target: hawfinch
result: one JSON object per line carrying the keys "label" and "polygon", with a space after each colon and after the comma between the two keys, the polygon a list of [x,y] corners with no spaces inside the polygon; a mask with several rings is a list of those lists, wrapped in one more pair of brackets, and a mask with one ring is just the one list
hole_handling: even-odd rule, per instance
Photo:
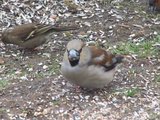
{"label": "hawfinch", "polygon": [[79,86],[87,88],[102,88],[110,83],[113,79],[116,69],[117,64],[121,63],[124,57],[119,55],[114,55],[104,50],[105,49],[98,48],[94,46],[86,46],[83,41],[77,40],[71,40],[67,45],[66,51],[64,54],[63,63],[62,61],[61,67],[61,71],[64,77],[72,83],[73,83]]}
{"label": "hawfinch", "polygon": [[36,23],[27,23],[29,24],[24,24],[17,26],[12,29],[6,29],[2,34],[2,38],[1,38],[3,43],[6,44],[14,44],[27,49],[33,49],[43,44],[47,41],[47,38],[46,38],[50,33],[55,32],[65,31],[78,29],[78,27],[77,26],[73,26],[57,27],[52,25],[48,25]]}

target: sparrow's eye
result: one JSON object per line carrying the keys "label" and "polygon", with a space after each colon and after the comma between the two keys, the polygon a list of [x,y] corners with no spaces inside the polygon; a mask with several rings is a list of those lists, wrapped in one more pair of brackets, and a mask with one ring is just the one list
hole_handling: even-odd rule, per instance
{"label": "sparrow's eye", "polygon": [[76,49],[72,49],[68,51],[67,49],[68,53],[68,57],[70,61],[80,60],[78,59],[80,59],[80,55],[79,51],[75,50]]}

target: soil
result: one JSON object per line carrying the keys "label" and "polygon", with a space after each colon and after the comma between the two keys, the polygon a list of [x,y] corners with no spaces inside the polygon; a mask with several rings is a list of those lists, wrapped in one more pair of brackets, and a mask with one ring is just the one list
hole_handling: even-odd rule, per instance
{"label": "soil", "polygon": [[[0,22],[1,30],[26,22],[20,13],[25,15],[22,11],[28,10],[26,6],[30,6],[30,8],[34,10],[36,15],[29,19],[33,22],[36,21],[40,21],[43,13],[48,16],[58,13],[59,17],[55,24],[69,24],[74,23],[78,24],[82,27],[78,30],[66,32],[55,33],[50,36],[49,42],[39,47],[34,51],[30,51],[22,49],[15,45],[4,45],[0,40],[0,81],[7,81],[0,88],[0,119],[9,120],[68,120],[90,120],[94,119],[99,120],[160,120],[160,82],[156,82],[156,76],[160,74],[160,56],[134,57],[134,54],[129,54],[130,58],[128,62],[123,63],[119,66],[114,79],[108,86],[102,89],[90,90],[83,88],[79,88],[78,91],[76,85],[69,83],[62,75],[60,69],[60,64],[62,60],[66,44],[73,39],[80,39],[84,41],[95,41],[99,44],[107,49],[113,49],[109,46],[115,46],[120,43],[125,43],[129,41],[134,42],[140,42],[142,39],[146,41],[153,40],[160,32],[160,17],[158,13],[150,13],[148,10],[148,6],[145,0],[134,0],[130,1],[126,0],[114,0],[111,2],[103,0],[86,0],[79,5],[81,9],[76,13],[72,13],[62,5],[66,6],[62,1],[58,2],[38,1],[34,0],[30,1],[11,0],[13,1],[1,1],[0,9],[2,12],[2,18],[0,18]],[[40,6],[39,13],[35,11],[37,8],[36,6]],[[47,17],[46,23],[51,23]],[[49,10],[44,13],[48,6]],[[21,7],[16,8],[17,4]],[[52,11],[48,12],[52,7]]]}

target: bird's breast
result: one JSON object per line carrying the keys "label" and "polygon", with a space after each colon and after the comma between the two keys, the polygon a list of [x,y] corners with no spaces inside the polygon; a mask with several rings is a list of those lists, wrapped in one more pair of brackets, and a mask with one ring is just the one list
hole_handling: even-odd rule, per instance
{"label": "bird's breast", "polygon": [[71,82],[80,86],[90,88],[101,88],[103,87],[112,81],[114,76],[115,70],[115,69],[105,72],[103,67],[99,67],[94,65],[86,66],[80,66],[72,67],[66,64],[62,64],[61,70],[65,78]]}

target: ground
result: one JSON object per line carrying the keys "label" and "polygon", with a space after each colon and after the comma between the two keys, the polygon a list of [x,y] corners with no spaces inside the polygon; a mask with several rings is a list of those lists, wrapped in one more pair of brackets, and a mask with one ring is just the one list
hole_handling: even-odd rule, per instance
{"label": "ground", "polygon": [[[90,120],[94,119],[103,120],[160,120],[160,14],[149,12],[147,2],[144,0],[115,0],[111,1],[103,0],[89,0],[77,2],[78,7],[71,12],[70,9],[70,5],[60,0],[60,2],[43,0],[35,1],[37,0],[27,1],[16,0],[8,1],[0,1],[1,16],[0,21],[1,31],[7,28],[24,23],[39,21],[48,24],[78,24],[81,28],[78,30],[51,34],[49,42],[39,47],[34,51],[21,50],[17,45],[4,45],[0,40],[0,119],[9,120],[24,120],[28,119],[41,120],[66,120],[78,120],[83,119]],[[80,39],[88,42],[93,41],[100,46],[108,50],[118,54],[124,54],[127,56],[128,60],[120,65],[117,69],[114,80],[109,85],[102,89],[93,90],[81,89],[77,90],[77,86],[70,83],[61,75],[60,66],[67,42],[73,39]],[[54,18],[56,19],[50,19],[50,17]]]}

